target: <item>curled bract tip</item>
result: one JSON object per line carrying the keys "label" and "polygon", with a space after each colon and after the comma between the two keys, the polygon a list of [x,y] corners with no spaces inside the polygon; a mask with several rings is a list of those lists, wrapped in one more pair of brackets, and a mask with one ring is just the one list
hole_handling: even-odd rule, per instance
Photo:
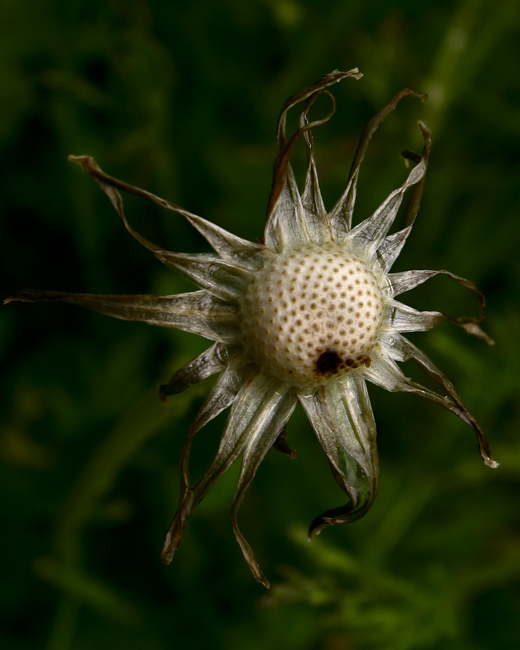
{"label": "curled bract tip", "polygon": [[86,155],[78,155],[70,154],[67,158],[68,161],[83,167],[85,167],[92,163],[96,166],[94,159],[90,156]]}

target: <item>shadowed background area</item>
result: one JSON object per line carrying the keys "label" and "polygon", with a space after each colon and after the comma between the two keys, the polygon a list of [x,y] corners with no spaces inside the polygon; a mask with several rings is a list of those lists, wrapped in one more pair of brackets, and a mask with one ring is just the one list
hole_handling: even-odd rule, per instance
{"label": "shadowed background area", "polygon": [[[489,299],[485,329],[497,343],[492,348],[447,324],[412,338],[445,371],[486,431],[500,468],[494,472],[482,464],[472,431],[448,412],[413,396],[370,389],[379,435],[382,489],[366,519],[325,533],[307,545],[306,528],[316,515],[344,501],[306,418],[298,409],[288,425],[289,443],[300,452],[296,461],[270,450],[241,510],[240,522],[273,586],[269,593],[254,581],[234,539],[228,519],[239,467],[226,474],[190,520],[183,543],[169,568],[158,560],[163,535],[177,507],[180,447],[212,379],[160,404],[156,391],[175,371],[209,344],[186,333],[118,321],[65,304],[10,304],[0,314],[1,393],[0,470],[0,645],[3,650],[162,650],[174,648],[341,650],[373,649],[514,650],[520,646],[520,549],[519,329],[520,81],[520,9],[516,1],[397,1],[225,0],[221,2],[2,0],[0,4],[0,259],[4,298],[23,288],[99,293],[174,293],[192,288],[131,239],[97,185],[67,159],[68,154],[92,155],[107,173],[161,195],[249,240],[262,237],[274,158],[276,117],[286,98],[332,70],[359,67],[365,77],[333,87],[338,109],[332,121],[315,131],[317,165],[328,209],[343,191],[357,140],[365,124],[397,91],[408,86],[431,97],[426,104],[407,98],[378,130],[361,171],[355,221],[367,217],[407,175],[400,151],[422,149],[418,118],[432,128],[433,145],[421,212],[395,270],[415,268],[447,269],[474,281]],[[206,244],[181,218],[132,196],[125,201],[130,222],[149,239],[176,252],[208,251]],[[403,303],[458,315],[479,313],[475,298],[440,277],[404,296]],[[192,477],[199,478],[215,452],[225,419],[223,414],[197,436]],[[301,182],[306,158],[302,147],[294,154],[297,175]],[[320,118],[330,109],[325,97],[313,109]]]}

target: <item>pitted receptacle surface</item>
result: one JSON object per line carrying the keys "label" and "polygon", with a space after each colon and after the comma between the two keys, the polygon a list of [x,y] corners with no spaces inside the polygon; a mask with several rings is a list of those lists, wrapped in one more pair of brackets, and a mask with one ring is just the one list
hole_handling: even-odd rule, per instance
{"label": "pitted receptacle surface", "polygon": [[374,274],[356,255],[334,244],[325,244],[289,251],[268,259],[247,289],[241,308],[242,320],[241,325],[244,349],[259,366],[269,373],[290,384],[300,387],[318,385],[333,375],[343,373],[364,363],[369,363],[369,355],[376,341],[383,314],[382,294]]}

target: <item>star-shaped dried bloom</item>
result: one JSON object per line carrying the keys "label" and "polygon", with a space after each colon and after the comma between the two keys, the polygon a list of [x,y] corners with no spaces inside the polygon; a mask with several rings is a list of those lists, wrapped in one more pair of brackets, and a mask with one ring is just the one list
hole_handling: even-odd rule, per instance
{"label": "star-shaped dried bloom", "polygon": [[[445,270],[390,271],[408,237],[418,212],[430,150],[431,134],[424,124],[418,123],[424,139],[423,154],[403,153],[404,158],[414,165],[402,185],[392,192],[370,217],[352,228],[358,173],[369,142],[380,124],[405,96],[424,97],[410,89],[402,90],[369,122],[360,139],[344,192],[330,212],[325,208],[318,185],[312,131],[332,117],[336,102],[327,87],[348,77],[359,79],[362,75],[355,69],[345,72],[335,71],[286,100],[277,123],[278,151],[263,243],[248,242],[168,201],[106,175],[89,156],[71,156],[71,160],[82,166],[106,193],[128,232],[166,265],[182,273],[201,287],[199,291],[169,296],[121,296],[22,291],[10,300],[33,301],[59,300],[80,305],[114,317],[185,330],[214,341],[208,349],[177,372],[161,390],[162,397],[178,393],[209,376],[220,375],[191,426],[182,453],[179,509],[166,535],[161,559],[168,564],[181,542],[187,519],[223,473],[241,456],[242,466],[231,515],[234,534],[257,581],[269,585],[237,523],[237,512],[264,456],[272,446],[295,456],[288,445],[284,428],[298,402],[302,405],[327,456],[335,479],[347,496],[347,504],[324,512],[311,523],[310,538],[326,527],[349,523],[366,515],[378,491],[378,466],[376,428],[366,385],[367,380],[387,390],[409,392],[436,402],[465,421],[475,431],[484,463],[495,468],[484,432],[459,397],[453,385],[425,354],[403,336],[403,332],[427,331],[446,319],[490,343],[490,339],[478,326],[486,300],[472,283]],[[181,215],[205,237],[216,254],[171,253],[144,238],[127,223],[120,191],[144,197]],[[440,273],[476,293],[480,306],[480,318],[453,318],[436,311],[418,311],[395,298]],[[230,412],[218,451],[208,470],[194,487],[190,487],[189,458],[193,438],[204,425],[230,406]],[[289,160],[297,141],[303,137],[309,161],[302,195],[299,191]],[[396,363],[412,360],[441,387],[439,394],[408,379]],[[329,115],[318,121],[309,121],[309,109],[322,92],[333,102]],[[297,130],[288,140],[285,129],[287,111],[300,102],[305,102]],[[388,234],[407,190],[412,190],[404,229]]]}

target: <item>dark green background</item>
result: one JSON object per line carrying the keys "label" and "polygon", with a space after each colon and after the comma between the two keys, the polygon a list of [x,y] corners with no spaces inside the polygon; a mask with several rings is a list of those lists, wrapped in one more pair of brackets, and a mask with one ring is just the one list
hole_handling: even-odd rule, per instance
{"label": "dark green background", "polygon": [[[0,0],[0,244],[4,297],[24,288],[103,293],[174,293],[189,286],[130,238],[95,183],[65,159],[69,153],[91,154],[108,173],[164,196],[246,238],[261,237],[275,151],[275,119],[286,98],[332,69],[361,68],[362,81],[347,80],[333,90],[339,104],[334,120],[315,132],[318,164],[326,203],[330,207],[344,187],[356,140],[367,120],[404,86],[431,94],[427,105],[408,98],[378,131],[362,170],[356,216],[364,219],[406,176],[399,152],[422,146],[415,121],[422,119],[433,129],[433,149],[421,214],[396,268],[445,268],[474,281],[488,296],[486,329],[497,342],[492,348],[448,325],[412,338],[446,371],[486,430],[501,469],[492,472],[481,462],[471,430],[452,415],[412,396],[370,389],[379,430],[382,490],[369,516],[351,526],[328,530],[308,546],[304,531],[314,516],[343,501],[311,429],[299,410],[289,423],[289,441],[301,454],[295,462],[273,451],[268,455],[241,511],[241,524],[274,588],[268,593],[254,581],[233,538],[228,518],[238,469],[231,470],[191,518],[183,544],[170,568],[158,561],[163,533],[176,509],[180,449],[191,420],[210,386],[202,384],[162,406],[156,396],[159,384],[207,345],[191,335],[113,320],[70,306],[12,304],[1,309],[0,326],[2,430],[0,436],[0,645],[3,650],[158,650],[180,648],[324,650],[440,648],[516,650],[520,645],[519,257],[520,166],[520,9],[516,0],[400,1],[227,0],[223,2]],[[174,251],[208,250],[180,218],[133,198],[126,205],[131,222],[147,237]],[[456,315],[477,312],[474,298],[442,277],[404,297],[414,307],[445,310]],[[210,462],[225,420],[221,417],[199,434],[193,462],[195,479]]]}

